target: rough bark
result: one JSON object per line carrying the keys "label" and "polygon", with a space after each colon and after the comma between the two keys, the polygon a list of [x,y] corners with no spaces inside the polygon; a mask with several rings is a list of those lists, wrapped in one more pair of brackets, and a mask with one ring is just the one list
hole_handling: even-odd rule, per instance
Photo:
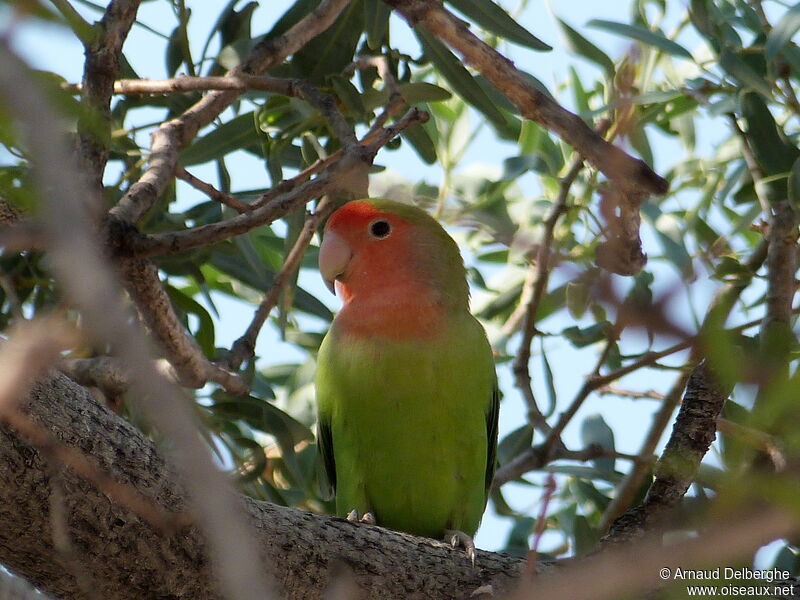
{"label": "rough bark", "polygon": [[[61,598],[85,598],[73,572],[62,564],[78,564],[90,578],[96,596],[119,600],[150,598],[215,598],[203,541],[194,527],[172,534],[159,531],[71,472],[61,472],[59,477],[73,557],[64,563],[52,543],[50,510],[53,491],[50,480],[54,467],[48,464],[44,455],[6,427],[0,427],[0,562],[41,589]],[[523,566],[519,559],[480,551],[474,570],[462,552],[439,542],[265,503],[242,497],[241,504],[256,532],[264,563],[271,565],[287,599],[320,598],[333,578],[346,565],[366,597],[378,599],[399,598],[467,598],[478,586],[492,582],[496,590],[508,587]],[[152,442],[124,420],[97,403],[87,391],[61,374],[53,374],[37,384],[22,404],[24,411],[66,445],[81,449],[104,470],[148,496],[167,511],[186,511],[186,493]]]}

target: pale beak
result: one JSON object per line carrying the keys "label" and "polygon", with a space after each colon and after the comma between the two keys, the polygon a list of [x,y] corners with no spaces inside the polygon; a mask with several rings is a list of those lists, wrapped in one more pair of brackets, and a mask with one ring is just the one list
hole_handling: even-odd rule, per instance
{"label": "pale beak", "polygon": [[338,235],[331,231],[325,233],[319,252],[319,270],[329,290],[336,296],[335,285],[335,280],[344,273],[352,257],[352,251],[348,244]]}

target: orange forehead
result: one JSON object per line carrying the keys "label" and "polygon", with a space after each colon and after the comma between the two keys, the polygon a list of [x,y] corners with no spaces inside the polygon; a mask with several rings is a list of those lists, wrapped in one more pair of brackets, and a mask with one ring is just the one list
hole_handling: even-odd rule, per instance
{"label": "orange forehead", "polygon": [[380,210],[370,203],[365,201],[354,201],[348,203],[334,212],[328,221],[325,228],[327,232],[329,230],[334,230],[341,233],[365,231],[368,225],[378,218],[384,218],[395,226],[402,225],[408,225],[406,221],[396,215]]}

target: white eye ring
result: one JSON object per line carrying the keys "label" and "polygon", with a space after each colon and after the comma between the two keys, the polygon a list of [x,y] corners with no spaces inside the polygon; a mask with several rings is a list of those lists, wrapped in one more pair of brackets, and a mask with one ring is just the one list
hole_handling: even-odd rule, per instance
{"label": "white eye ring", "polygon": [[369,232],[371,236],[377,239],[383,239],[390,235],[392,227],[389,221],[385,219],[378,219],[369,224]]}

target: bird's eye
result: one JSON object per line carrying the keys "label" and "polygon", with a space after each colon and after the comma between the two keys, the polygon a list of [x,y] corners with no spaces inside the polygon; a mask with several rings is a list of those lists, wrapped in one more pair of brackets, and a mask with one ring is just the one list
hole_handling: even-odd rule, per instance
{"label": "bird's eye", "polygon": [[376,238],[381,239],[386,237],[390,234],[391,230],[391,226],[389,222],[385,220],[381,219],[382,220],[377,220],[370,225],[369,230],[371,235]]}

